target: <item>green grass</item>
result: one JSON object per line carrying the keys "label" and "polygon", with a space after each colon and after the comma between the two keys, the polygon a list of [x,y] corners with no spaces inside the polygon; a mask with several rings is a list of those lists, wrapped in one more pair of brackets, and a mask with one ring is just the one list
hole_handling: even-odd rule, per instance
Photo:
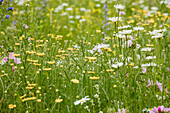
{"label": "green grass", "polygon": [[[108,21],[108,27],[102,28],[106,20],[103,16],[104,4],[99,1],[89,0],[52,0],[46,2],[42,0],[32,0],[19,7],[16,2],[12,1],[5,5],[4,3],[0,5],[0,14],[4,14],[7,7],[14,7],[14,12],[8,11],[7,13],[11,17],[0,24],[0,47],[0,62],[0,101],[0,112],[5,113],[21,113],[25,112],[32,113],[46,112],[57,113],[84,113],[88,112],[97,113],[101,111],[104,113],[111,113],[118,112],[118,109],[126,109],[126,113],[141,113],[143,109],[147,109],[157,107],[162,105],[167,108],[170,106],[169,101],[169,94],[166,90],[170,92],[169,75],[169,47],[170,29],[169,16],[165,16],[164,13],[169,13],[169,8],[155,0],[151,4],[146,0],[142,4],[137,0],[133,0],[124,2],[123,0],[108,2],[108,14],[107,18],[117,16],[122,17],[122,21],[114,22]],[[133,31],[129,34],[126,34],[123,40],[115,34],[120,34],[118,27],[126,25],[131,25],[127,29]],[[117,4],[126,5],[124,10],[127,15],[119,15],[117,10],[113,6]],[[159,38],[152,38],[148,31],[167,29],[161,32],[162,36]],[[19,55],[15,58],[21,58],[21,64],[16,64],[13,59],[9,59],[9,56],[12,52]],[[73,103],[87,96],[91,99],[82,104],[76,105]],[[146,17],[147,12],[152,10],[152,6],[159,7],[155,14],[153,13]],[[62,4],[67,2],[68,6],[64,6],[59,12],[54,12],[55,8]],[[103,47],[98,51],[94,51],[98,44],[109,44],[109,47]],[[148,6],[148,11],[141,9],[140,5]],[[137,31],[133,29],[138,26],[142,27],[145,29]],[[157,82],[162,83],[162,92],[158,88]],[[124,64],[117,67],[111,66],[118,62]],[[150,51],[141,51],[147,47],[154,48]],[[81,11],[81,8],[91,9],[87,12]],[[150,64],[156,64],[156,66],[143,66],[143,64]],[[130,47],[127,43],[129,39],[133,43]],[[154,81],[148,88],[148,80]],[[66,8],[72,7],[73,11],[67,11]],[[145,59],[149,56],[154,56],[157,58]],[[4,63],[4,57],[8,57],[8,61]],[[80,19],[85,19],[86,21],[80,23]],[[96,7],[96,4],[101,4],[101,7]],[[30,28],[27,29],[22,25],[26,25]],[[146,68],[146,72],[142,72],[144,68]],[[77,83],[72,82],[75,78]],[[0,20],[4,17],[0,15]],[[79,20],[75,17],[80,16]],[[25,4],[31,4],[27,7]],[[93,53],[92,53],[88,50],[93,50]],[[132,5],[135,1],[136,5]],[[65,13],[67,15],[60,16]],[[98,97],[94,97],[97,93]],[[30,97],[34,97],[31,101]],[[138,48],[137,44],[141,45]],[[12,67],[15,68],[13,72]],[[45,3],[39,3],[43,1]],[[8,108],[12,105],[12,108]]]}

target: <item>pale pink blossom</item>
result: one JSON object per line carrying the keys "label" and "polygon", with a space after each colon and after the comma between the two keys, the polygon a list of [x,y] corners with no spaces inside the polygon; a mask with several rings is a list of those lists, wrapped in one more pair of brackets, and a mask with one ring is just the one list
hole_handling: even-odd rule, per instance
{"label": "pale pink blossom", "polygon": [[11,52],[13,53],[9,53],[9,57],[10,59],[14,59],[16,58],[12,55],[15,53]]}
{"label": "pale pink blossom", "polygon": [[131,47],[133,43],[132,40],[128,40],[128,45],[126,46]]}
{"label": "pale pink blossom", "polygon": [[23,63],[19,60],[21,60],[21,58],[16,58],[15,57],[14,62],[18,64]]}
{"label": "pale pink blossom", "polygon": [[142,73],[146,73],[146,68],[143,67],[142,69]]}
{"label": "pale pink blossom", "polygon": [[148,87],[152,85],[153,85],[153,81],[150,81],[150,79],[148,80],[149,84],[146,86]]}
{"label": "pale pink blossom", "polygon": [[161,83],[157,81],[157,82],[158,87],[157,87],[162,93],[162,83]]}

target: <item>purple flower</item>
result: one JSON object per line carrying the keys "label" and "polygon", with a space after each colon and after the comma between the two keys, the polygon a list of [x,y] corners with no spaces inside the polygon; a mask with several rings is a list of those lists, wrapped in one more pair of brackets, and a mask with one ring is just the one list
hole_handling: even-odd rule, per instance
{"label": "purple flower", "polygon": [[10,7],[5,10],[8,11],[10,10],[13,11],[13,7]]}
{"label": "purple flower", "polygon": [[5,18],[8,19],[9,19],[10,15],[6,15]]}

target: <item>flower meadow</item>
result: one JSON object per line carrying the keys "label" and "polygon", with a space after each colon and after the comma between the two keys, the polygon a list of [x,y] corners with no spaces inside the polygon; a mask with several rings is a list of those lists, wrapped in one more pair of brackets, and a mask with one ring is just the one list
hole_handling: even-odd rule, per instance
{"label": "flower meadow", "polygon": [[170,113],[170,54],[169,50],[170,44],[170,0],[0,0],[0,113],[91,113]]}

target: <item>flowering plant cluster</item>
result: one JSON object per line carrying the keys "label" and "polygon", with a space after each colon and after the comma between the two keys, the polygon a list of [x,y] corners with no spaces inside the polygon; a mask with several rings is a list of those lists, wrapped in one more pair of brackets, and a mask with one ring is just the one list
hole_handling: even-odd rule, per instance
{"label": "flowering plant cluster", "polygon": [[13,11],[13,7],[6,7],[10,5],[7,5],[12,1],[7,0],[9,1],[0,0],[0,17],[1,25],[3,21],[4,22],[7,18],[7,21],[10,17],[10,14],[12,14],[11,11]]}

